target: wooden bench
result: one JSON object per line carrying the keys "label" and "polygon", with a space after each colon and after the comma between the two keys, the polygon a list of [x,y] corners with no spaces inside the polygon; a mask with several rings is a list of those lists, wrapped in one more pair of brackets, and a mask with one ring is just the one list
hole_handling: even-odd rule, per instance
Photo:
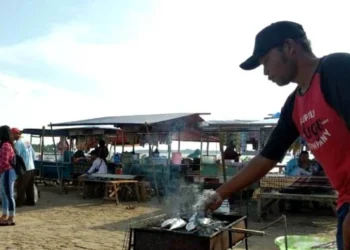
{"label": "wooden bench", "polygon": [[115,200],[117,206],[118,204],[119,206],[119,198],[118,191],[122,188],[126,188],[130,190],[129,184],[130,185],[134,186],[134,190],[136,194],[137,201],[140,202],[140,198],[138,185],[138,181],[136,180],[108,180],[98,179],[82,178],[78,181],[83,185],[79,185],[79,190],[81,187],[82,191],[82,195],[84,199],[86,197],[87,189],[87,185],[90,184],[94,183],[98,184],[104,184],[104,200]]}
{"label": "wooden bench", "polygon": [[[273,175],[269,175],[263,178],[262,178],[259,184],[261,189],[256,193],[257,203],[257,215],[259,220],[267,216],[268,211],[272,205],[281,200],[315,201],[325,203],[331,206],[335,211],[335,205],[337,197],[327,178],[328,177],[310,176],[289,176]],[[304,194],[279,192],[283,189],[293,189],[291,188],[297,189],[298,188],[309,189],[311,193]],[[312,190],[316,188],[324,190],[324,192],[320,193],[313,193]]]}

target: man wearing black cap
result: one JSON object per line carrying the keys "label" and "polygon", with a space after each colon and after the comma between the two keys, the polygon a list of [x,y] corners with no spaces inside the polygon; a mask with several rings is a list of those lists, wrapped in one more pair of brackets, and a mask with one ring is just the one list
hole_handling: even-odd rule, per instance
{"label": "man wearing black cap", "polygon": [[313,54],[310,43],[302,26],[293,22],[284,21],[271,24],[258,33],[255,40],[254,54],[239,66],[245,70],[252,70],[263,64],[265,75],[279,86],[284,86],[292,82],[297,84],[296,88],[287,99],[282,109],[279,121],[263,150],[247,164],[245,168],[230,180],[216,190],[216,202],[208,206],[212,210],[216,209],[233,193],[239,191],[257,181],[269,172],[277,163],[281,162],[290,145],[300,136],[307,142],[310,149],[318,161],[322,166],[332,185],[339,193],[337,204],[338,227],[337,238],[338,249],[350,250],[350,217],[349,213],[350,201],[350,54],[344,53],[337,53],[318,58]]}

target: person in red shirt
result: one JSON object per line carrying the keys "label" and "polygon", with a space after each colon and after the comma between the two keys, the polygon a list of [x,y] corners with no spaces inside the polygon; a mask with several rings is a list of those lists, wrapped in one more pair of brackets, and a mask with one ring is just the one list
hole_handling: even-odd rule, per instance
{"label": "person in red shirt", "polygon": [[13,141],[10,129],[8,126],[1,126],[0,129],[0,189],[2,205],[2,215],[0,218],[0,226],[11,226],[16,224],[14,220],[15,216],[15,208],[16,208],[14,196],[14,184],[16,180],[16,175],[15,171],[13,167],[14,159],[15,154],[14,149]]}
{"label": "person in red shirt", "polygon": [[306,141],[311,151],[317,160],[322,166],[333,187],[338,191],[337,212],[338,221],[337,244],[339,250],[350,250],[350,217],[349,213],[350,201],[350,53],[335,53],[319,58],[314,55],[310,43],[302,26],[298,23],[287,21],[280,21],[267,26],[256,35],[253,55],[239,66],[245,70],[252,70],[263,64],[264,75],[279,86],[285,86],[292,82],[297,84],[296,88],[287,99],[284,105],[277,125],[263,150],[247,164],[245,168],[230,180],[216,190],[216,201],[211,203],[208,208],[215,211],[232,193],[239,191],[257,181],[269,172],[277,163],[282,161],[286,152],[291,144],[300,136]]}

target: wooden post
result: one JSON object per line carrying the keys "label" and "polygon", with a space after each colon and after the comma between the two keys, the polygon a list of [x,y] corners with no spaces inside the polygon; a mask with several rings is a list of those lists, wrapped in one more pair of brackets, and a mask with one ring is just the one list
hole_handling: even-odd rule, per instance
{"label": "wooden post", "polygon": [[57,154],[57,150],[56,146],[54,133],[53,130],[52,123],[50,123],[51,133],[53,141],[54,148],[55,160],[57,173],[60,185],[60,193],[63,194],[62,183],[60,172],[59,166],[58,163]]}
{"label": "wooden post", "polygon": [[[151,164],[153,172],[154,181],[155,183],[156,193],[159,203],[160,205],[161,203],[161,201],[159,193],[158,185],[156,176],[154,162],[153,163],[153,158],[150,154],[149,159],[151,160]],[[149,130],[148,125],[149,124],[145,123],[147,134],[149,142],[149,149],[151,152],[151,138]]]}
{"label": "wooden post", "polygon": [[43,161],[44,149],[45,145],[44,141],[45,135],[45,126],[42,127],[42,132],[40,144],[40,160],[41,158],[40,168],[39,175],[41,179],[42,177],[42,171]]}
{"label": "wooden post", "polygon": [[124,131],[122,131],[122,154],[124,151]]}
{"label": "wooden post", "polygon": [[171,159],[172,143],[172,132],[169,132],[168,135],[168,166],[172,165],[171,164]]}
{"label": "wooden post", "polygon": [[116,152],[116,148],[118,140],[118,132],[116,132],[116,135],[114,141],[114,155]]}
{"label": "wooden post", "polygon": [[203,135],[201,130],[200,137],[200,161],[199,176],[199,183],[201,180],[201,176],[202,164],[202,160],[203,152],[202,154],[203,150]]}
{"label": "wooden post", "polygon": [[206,151],[207,153],[205,154],[209,155],[209,133],[207,136],[207,147]]}
{"label": "wooden post", "polygon": [[227,180],[226,173],[226,169],[224,155],[224,148],[223,150],[224,138],[222,131],[221,133],[221,129],[219,126],[219,131],[220,145],[221,159],[222,167],[224,182],[228,181]]}

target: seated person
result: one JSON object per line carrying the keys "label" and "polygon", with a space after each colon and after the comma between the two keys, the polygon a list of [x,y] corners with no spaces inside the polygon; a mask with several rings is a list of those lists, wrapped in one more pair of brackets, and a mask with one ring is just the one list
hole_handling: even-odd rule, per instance
{"label": "seated person", "polygon": [[101,139],[100,141],[99,139],[99,146],[95,148],[96,152],[98,157],[104,160],[107,165],[107,158],[109,154],[108,148],[107,147],[105,141]]}
{"label": "seated person", "polygon": [[101,174],[107,174],[107,166],[104,160],[99,157],[98,157],[97,153],[98,154],[96,150],[94,150],[89,154],[91,155],[92,165],[90,169],[88,170],[86,174],[81,176],[81,177],[92,174],[96,173]]}
{"label": "seated person", "polygon": [[153,157],[159,157],[160,155],[158,148],[156,148],[152,154]]}
{"label": "seated person", "polygon": [[285,175],[290,176],[310,176],[312,175],[310,169],[311,166],[309,158],[309,153],[306,151],[302,151],[300,154],[298,159],[293,159],[288,162],[286,166]]}
{"label": "seated person", "polygon": [[234,160],[234,162],[239,162],[240,153],[239,155],[235,150],[235,146],[231,140],[228,146],[224,152],[224,160]]}
{"label": "seated person", "polygon": [[[91,156],[92,164],[91,168],[87,171],[87,173],[80,176],[79,178],[80,182],[90,175],[95,173],[100,174],[107,174],[107,166],[104,160],[99,157],[98,156],[98,152],[94,149],[90,154]],[[87,186],[89,195],[92,194],[89,192],[93,192],[94,196],[100,196],[104,191],[104,184],[102,183],[97,183],[93,184],[90,184]]]}
{"label": "seated person", "polygon": [[73,154],[72,159],[72,161],[75,162],[86,162],[86,159],[84,151],[80,149],[79,149]]}

